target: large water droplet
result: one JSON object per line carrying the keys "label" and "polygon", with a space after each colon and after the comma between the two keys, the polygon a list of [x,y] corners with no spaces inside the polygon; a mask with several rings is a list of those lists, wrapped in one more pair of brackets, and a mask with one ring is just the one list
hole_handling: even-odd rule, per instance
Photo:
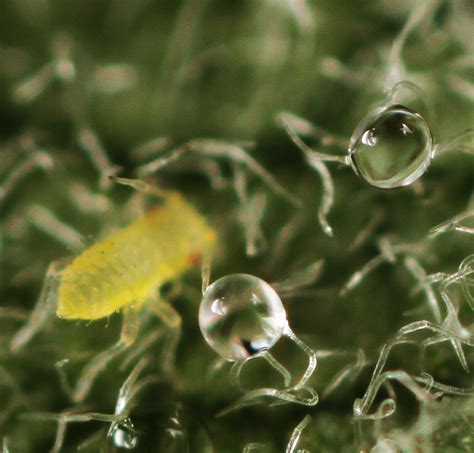
{"label": "large water droplet", "polygon": [[268,283],[256,277],[245,274],[231,274],[216,281],[207,288],[202,300],[199,313],[199,324],[204,337],[209,345],[221,356],[230,360],[242,360],[254,354],[270,349],[281,337],[287,324],[286,315],[283,305],[278,295]]}
{"label": "large water droplet", "polygon": [[359,123],[352,136],[349,151],[352,165],[357,174],[373,186],[386,189],[402,187],[411,184],[425,172],[429,165],[433,156],[433,140],[430,128],[422,116],[401,105],[393,105],[372,112]]}

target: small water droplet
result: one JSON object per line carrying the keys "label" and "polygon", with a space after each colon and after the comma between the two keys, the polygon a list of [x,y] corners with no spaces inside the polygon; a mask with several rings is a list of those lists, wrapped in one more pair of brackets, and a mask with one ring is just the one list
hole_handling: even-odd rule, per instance
{"label": "small water droplet", "polygon": [[130,450],[135,448],[138,442],[138,436],[132,432],[128,429],[120,426],[117,426],[113,432],[112,436],[114,445],[118,448],[126,449]]}

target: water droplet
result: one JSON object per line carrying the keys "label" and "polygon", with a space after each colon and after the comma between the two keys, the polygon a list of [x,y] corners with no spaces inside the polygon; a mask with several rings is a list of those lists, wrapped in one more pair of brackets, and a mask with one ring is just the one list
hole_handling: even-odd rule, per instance
{"label": "water droplet", "polygon": [[117,426],[112,433],[114,445],[118,448],[126,449],[130,450],[135,448],[138,442],[138,436],[126,428],[120,427],[122,426]]}
{"label": "water droplet", "polygon": [[349,151],[352,165],[357,174],[373,186],[386,189],[390,189],[409,185],[421,176],[427,169],[433,156],[433,140],[430,128],[422,116],[401,105],[393,105],[388,107],[377,109],[364,118],[356,128],[351,139]]}
{"label": "water droplet", "polygon": [[281,337],[287,324],[286,315],[282,302],[278,295],[268,283],[256,277],[245,274],[232,274],[221,278],[208,287],[201,303],[199,314],[199,324],[204,337],[209,345],[219,354],[223,357],[232,360],[240,360],[262,351],[270,349]]}

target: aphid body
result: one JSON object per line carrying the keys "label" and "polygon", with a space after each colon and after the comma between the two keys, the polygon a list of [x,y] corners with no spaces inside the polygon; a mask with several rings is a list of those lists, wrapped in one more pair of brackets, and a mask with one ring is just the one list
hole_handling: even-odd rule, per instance
{"label": "aphid body", "polygon": [[167,195],[163,204],[150,210],[131,224],[113,233],[105,239],[88,248],[78,256],[62,271],[58,292],[57,315],[63,318],[93,320],[107,316],[127,305],[140,304],[157,288],[165,282],[178,277],[202,255],[209,252],[215,240],[215,232],[193,206],[179,194],[174,192]]}

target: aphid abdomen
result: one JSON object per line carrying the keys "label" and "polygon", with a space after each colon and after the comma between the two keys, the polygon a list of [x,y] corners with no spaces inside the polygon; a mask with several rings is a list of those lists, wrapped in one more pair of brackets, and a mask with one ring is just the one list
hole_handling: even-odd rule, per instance
{"label": "aphid abdomen", "polygon": [[81,254],[63,271],[59,288],[57,315],[64,318],[75,319],[96,319],[107,316],[126,305],[140,303],[149,296],[153,289],[167,281],[176,278],[193,264],[193,258],[210,250],[215,238],[215,233],[200,214],[178,194],[172,192],[162,205],[152,210],[128,226],[117,231],[104,240],[90,247]]}

